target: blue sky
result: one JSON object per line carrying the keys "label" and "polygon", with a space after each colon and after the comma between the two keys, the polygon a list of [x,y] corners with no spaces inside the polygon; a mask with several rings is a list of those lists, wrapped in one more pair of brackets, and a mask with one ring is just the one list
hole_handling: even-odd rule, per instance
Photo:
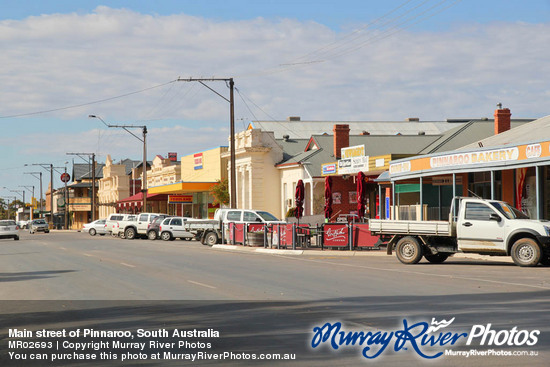
{"label": "blue sky", "polygon": [[[149,159],[175,150],[181,156],[228,143],[228,105],[205,88],[191,83],[170,83],[178,77],[234,77],[239,92],[236,96],[236,129],[242,129],[250,119],[283,120],[294,114],[306,120],[401,120],[412,116],[427,120],[491,116],[497,101],[512,109],[513,117],[541,117],[548,114],[550,38],[550,0],[508,1],[441,0],[327,1],[244,1],[4,1],[0,1],[0,42],[2,46],[0,78],[0,127],[0,186],[15,189],[20,185],[39,185],[23,164],[52,162],[58,167],[74,159],[65,153],[72,151],[94,151],[102,162],[108,153],[115,159],[140,159],[140,142],[123,131],[106,129],[99,121],[86,117],[95,113],[110,123],[145,124],[149,127]],[[223,84],[211,85],[222,93],[228,92]],[[0,188],[0,196],[14,194]],[[54,186],[61,185],[56,175]],[[45,170],[45,183],[50,179]]]}

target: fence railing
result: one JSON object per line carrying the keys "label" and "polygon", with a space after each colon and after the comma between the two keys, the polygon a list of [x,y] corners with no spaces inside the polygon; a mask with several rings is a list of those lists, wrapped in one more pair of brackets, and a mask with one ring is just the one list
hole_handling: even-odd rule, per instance
{"label": "fence railing", "polygon": [[230,222],[224,228],[222,241],[227,244],[280,249],[297,249],[318,248],[323,249],[328,248],[349,249],[368,248],[377,249],[382,242],[379,237],[372,235],[366,223],[328,223],[312,226],[308,224],[286,223],[271,224],[257,223],[240,223]]}

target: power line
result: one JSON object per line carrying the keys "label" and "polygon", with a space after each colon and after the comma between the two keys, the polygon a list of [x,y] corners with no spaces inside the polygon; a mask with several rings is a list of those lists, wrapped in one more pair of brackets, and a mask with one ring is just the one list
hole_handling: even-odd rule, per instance
{"label": "power line", "polygon": [[172,81],[140,90],[116,96],[94,101],[80,104],[52,109],[33,112],[12,115],[0,116],[0,119],[13,118],[23,117],[28,116],[44,114],[54,112],[71,109],[78,108],[85,106],[101,103],[130,96],[141,93],[164,86],[174,82],[177,80],[172,80]]}

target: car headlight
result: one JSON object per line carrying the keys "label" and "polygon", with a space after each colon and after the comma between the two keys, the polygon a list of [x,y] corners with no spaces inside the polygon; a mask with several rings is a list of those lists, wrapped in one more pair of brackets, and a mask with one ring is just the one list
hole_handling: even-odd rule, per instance
{"label": "car headlight", "polygon": [[550,227],[546,226],[543,226],[546,232],[547,236],[550,236]]}

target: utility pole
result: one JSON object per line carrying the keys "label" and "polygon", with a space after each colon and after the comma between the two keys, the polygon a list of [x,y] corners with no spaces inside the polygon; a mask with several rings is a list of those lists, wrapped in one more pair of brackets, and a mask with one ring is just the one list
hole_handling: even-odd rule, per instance
{"label": "utility pole", "polygon": [[[30,191],[31,191],[32,196],[30,197],[33,198],[34,198],[34,186],[31,186],[19,185],[19,187],[23,187]],[[30,214],[29,216],[31,222],[33,219],[33,212],[32,203],[32,199],[31,199],[31,203],[29,213]],[[23,191],[23,199],[24,197],[24,189]],[[32,192],[31,190],[32,188]],[[24,200],[25,202],[25,199]]]}
{"label": "utility pole", "polygon": [[[107,127],[112,128],[122,128],[143,143],[143,165],[142,170],[143,174],[142,185],[142,211],[147,211],[147,167],[147,150],[146,137],[148,132],[147,130],[147,126],[143,125],[117,125],[107,124],[100,116],[96,115],[89,115],[88,118],[96,118],[103,122]],[[133,128],[138,128],[142,129],[142,137],[140,137],[129,130]]]}
{"label": "utility pole", "polygon": [[[189,78],[185,79],[179,77],[176,81],[189,82],[197,81],[210,90],[225,100],[230,103],[230,204],[231,208],[236,208],[236,183],[235,150],[234,102],[234,82],[233,78]],[[229,84],[230,94],[230,98],[228,99],[204,83],[204,81],[223,81]]]}
{"label": "utility pole", "polygon": [[96,208],[95,201],[95,183],[96,179],[95,174],[96,171],[95,166],[95,153],[65,153],[68,155],[74,155],[81,156],[86,155],[91,158],[92,162],[91,167],[92,182],[91,189],[91,221],[95,221],[95,206]]}
{"label": "utility pole", "polygon": [[[39,178],[40,182],[40,200],[39,198],[40,204],[40,209],[39,218],[43,218],[43,209],[42,196],[43,192],[42,187],[42,172],[40,171],[38,172],[26,172],[23,174],[30,174],[34,176],[35,178]],[[39,176],[40,177],[35,176],[37,173]]]}

